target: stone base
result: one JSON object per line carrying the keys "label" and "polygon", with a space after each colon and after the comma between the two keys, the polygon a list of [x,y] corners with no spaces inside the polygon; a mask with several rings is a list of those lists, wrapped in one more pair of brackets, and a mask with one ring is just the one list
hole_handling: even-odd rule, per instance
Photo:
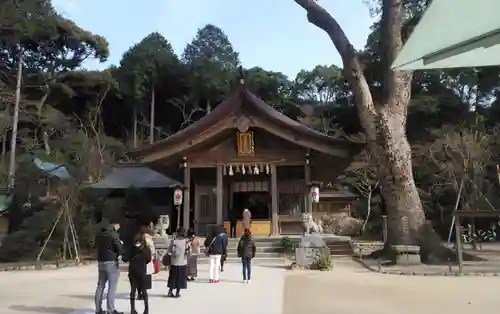
{"label": "stone base", "polygon": [[295,249],[296,255],[296,262],[298,267],[303,268],[310,268],[314,263],[316,259],[325,256],[330,256],[330,250],[323,238],[323,235],[318,233],[311,233],[302,237],[298,248]]}

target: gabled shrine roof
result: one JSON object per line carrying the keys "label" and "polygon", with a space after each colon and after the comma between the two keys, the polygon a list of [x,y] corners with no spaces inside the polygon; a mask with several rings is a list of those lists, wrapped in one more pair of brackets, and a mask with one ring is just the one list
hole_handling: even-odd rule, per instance
{"label": "gabled shrine roof", "polygon": [[[297,121],[292,119],[270,106],[263,100],[251,92],[245,84],[240,84],[229,96],[214,109],[204,117],[180,131],[163,140],[129,151],[129,156],[139,158],[165,150],[168,151],[175,147],[188,145],[196,145],[192,142],[203,135],[212,136],[208,134],[219,134],[218,130],[236,129],[240,120],[245,119],[250,122],[250,127],[258,127],[278,136],[288,135],[286,137],[292,136],[296,139],[300,138],[304,140],[302,146],[308,147],[314,149],[314,143],[326,146],[336,147],[341,149],[348,150],[351,154],[359,152],[365,145],[364,143],[354,142],[348,139],[344,139],[330,136],[313,129]],[[254,121],[258,121],[257,126]],[[174,149],[178,152],[180,149]]]}

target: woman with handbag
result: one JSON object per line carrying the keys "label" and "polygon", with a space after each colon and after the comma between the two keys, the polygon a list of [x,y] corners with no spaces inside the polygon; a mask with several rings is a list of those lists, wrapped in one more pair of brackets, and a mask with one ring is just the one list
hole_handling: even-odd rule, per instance
{"label": "woman with handbag", "polygon": [[222,256],[227,254],[227,238],[225,235],[224,230],[218,227],[215,233],[211,236],[206,238],[204,244],[206,251],[206,255],[209,256],[209,283],[219,283],[221,260]]}
{"label": "woman with handbag", "polygon": [[[224,272],[224,265],[227,259],[227,249],[228,248],[226,247],[223,254],[221,256],[220,267],[220,271],[223,272]],[[226,246],[227,246],[228,242],[228,236],[223,225],[219,226],[223,233],[224,238],[225,236],[225,240]]]}
{"label": "woman with handbag", "polygon": [[[184,229],[180,227],[177,231],[176,237],[172,241],[168,249],[167,255],[170,255],[170,262],[168,282],[167,285],[169,289],[168,292],[168,297],[173,297],[180,298],[180,290],[187,288],[187,260],[189,255],[190,247],[188,241],[184,236]],[[174,288],[176,291],[175,297],[173,292]]]}
{"label": "woman with handbag", "polygon": [[198,258],[199,253],[200,255],[200,245],[201,245],[199,240],[196,236],[192,228],[188,230],[188,234],[190,249],[190,254],[188,260],[188,281],[194,281],[197,276]]}
{"label": "woman with handbag", "polygon": [[[152,222],[147,225],[141,226],[141,232],[144,238],[145,243],[148,247],[151,253],[151,261],[148,263],[146,273],[146,289],[149,290],[152,288],[152,274],[156,273],[155,264],[156,252],[152,235],[154,234],[154,227]],[[138,300],[141,300],[143,296],[142,293],[139,293]]]}
{"label": "woman with handbag", "polygon": [[136,293],[140,294],[144,302],[144,314],[149,314],[149,307],[147,287],[148,283],[147,274],[147,265],[151,262],[152,254],[145,240],[144,233],[139,232],[135,238],[133,245],[130,246],[123,258],[124,262],[129,262],[128,275],[131,290],[130,295],[130,300],[131,314],[137,314],[136,307],[135,308]]}

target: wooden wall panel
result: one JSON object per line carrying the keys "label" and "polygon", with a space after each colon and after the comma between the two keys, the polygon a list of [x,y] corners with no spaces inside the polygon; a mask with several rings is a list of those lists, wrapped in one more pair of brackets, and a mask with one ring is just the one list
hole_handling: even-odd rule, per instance
{"label": "wooden wall panel", "polygon": [[284,140],[271,134],[261,130],[252,130],[254,133],[255,156],[238,156],[237,145],[237,130],[228,138],[216,143],[213,147],[192,152],[188,155],[188,159],[192,165],[202,165],[207,166],[219,163],[249,163],[263,161],[277,161],[285,159],[284,163],[288,162],[297,163],[303,161],[306,150],[302,147]]}

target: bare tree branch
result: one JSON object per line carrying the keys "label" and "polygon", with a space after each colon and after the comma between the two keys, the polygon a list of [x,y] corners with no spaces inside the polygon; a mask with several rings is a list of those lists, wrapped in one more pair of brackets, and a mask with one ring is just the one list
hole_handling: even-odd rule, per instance
{"label": "bare tree branch", "polygon": [[180,129],[183,129],[195,121],[193,119],[194,114],[199,113],[206,113],[206,109],[195,106],[190,106],[190,102],[188,98],[186,97],[183,99],[173,99],[169,101],[169,103],[175,106],[180,112],[183,120],[181,124]]}

